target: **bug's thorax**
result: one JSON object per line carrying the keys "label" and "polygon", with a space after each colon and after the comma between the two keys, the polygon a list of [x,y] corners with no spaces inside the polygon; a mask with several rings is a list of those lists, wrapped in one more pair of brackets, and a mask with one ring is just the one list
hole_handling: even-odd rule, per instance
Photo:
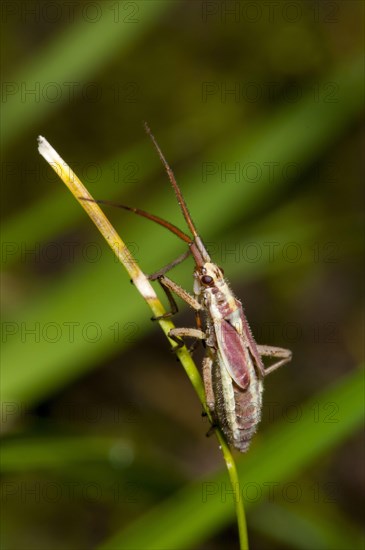
{"label": "bug's thorax", "polygon": [[215,264],[211,262],[207,262],[201,267],[196,269],[194,273],[194,292],[199,300],[210,312],[215,319],[226,318],[230,316],[238,307],[238,303],[224,277],[223,270]]}

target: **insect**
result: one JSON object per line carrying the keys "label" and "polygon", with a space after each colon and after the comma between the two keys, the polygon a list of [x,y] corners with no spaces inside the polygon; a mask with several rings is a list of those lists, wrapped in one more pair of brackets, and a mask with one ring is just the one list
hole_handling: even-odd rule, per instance
{"label": "insect", "polygon": [[[264,377],[291,360],[292,355],[290,350],[276,347],[257,345],[252,334],[240,301],[235,297],[224,276],[222,269],[213,263],[196,229],[185,201],[174,175],[150,129],[146,126],[146,130],[152,141],[165,168],[191,235],[186,234],[170,222],[139,209],[102,200],[96,202],[104,204],[110,204],[133,212],[165,227],[189,245],[188,251],[177,259],[149,277],[152,281],[157,279],[165,291],[171,306],[171,311],[166,313],[161,317],[169,317],[178,310],[172,293],[176,294],[196,311],[197,328],[176,328],[170,331],[169,335],[179,346],[183,345],[182,337],[190,337],[204,341],[206,350],[202,370],[207,404],[214,423],[220,426],[229,444],[244,453],[248,448],[261,418],[263,383]],[[167,272],[191,254],[195,262],[194,277],[194,295],[190,294],[166,276]],[[265,368],[261,357],[272,357],[276,362]],[[200,316],[203,312],[205,319],[204,326]]]}

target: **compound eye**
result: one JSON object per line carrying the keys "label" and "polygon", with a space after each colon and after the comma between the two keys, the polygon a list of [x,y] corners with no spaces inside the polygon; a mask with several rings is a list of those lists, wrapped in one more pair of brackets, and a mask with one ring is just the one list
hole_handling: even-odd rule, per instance
{"label": "compound eye", "polygon": [[201,281],[203,284],[208,286],[213,284],[214,282],[213,278],[212,277],[208,275],[205,275],[201,277]]}

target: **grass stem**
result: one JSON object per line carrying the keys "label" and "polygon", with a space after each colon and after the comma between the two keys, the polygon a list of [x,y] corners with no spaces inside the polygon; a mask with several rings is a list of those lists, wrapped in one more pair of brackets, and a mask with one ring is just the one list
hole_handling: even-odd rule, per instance
{"label": "grass stem", "polygon": [[[127,271],[137,289],[156,317],[163,315],[165,310],[149,280],[136,261],[128,248],[93,198],[77,176],[44,137],[38,136],[38,150],[65,184],[96,226],[120,262]],[[233,456],[219,428],[215,427],[215,431],[226,465],[232,487],[236,511],[239,532],[240,546],[242,550],[248,550],[247,530],[243,504],[240,494],[238,474]],[[200,374],[186,346],[181,346],[176,353],[210,421],[213,422],[206,404],[204,388]],[[175,327],[170,319],[161,319],[157,321],[172,346],[175,347],[175,343],[169,337],[169,331]]]}

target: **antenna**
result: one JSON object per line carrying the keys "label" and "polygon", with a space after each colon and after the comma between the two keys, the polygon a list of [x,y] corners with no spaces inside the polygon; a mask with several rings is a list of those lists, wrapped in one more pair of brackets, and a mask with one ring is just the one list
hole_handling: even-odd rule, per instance
{"label": "antenna", "polygon": [[90,202],[94,202],[98,204],[102,204],[112,206],[126,210],[130,211],[138,215],[148,219],[164,227],[173,233],[181,239],[189,244],[193,243],[191,237],[186,234],[173,224],[161,218],[138,208],[132,207],[111,201],[107,200],[97,200],[84,197],[79,197],[79,199]]}
{"label": "antenna", "polygon": [[159,217],[140,209],[106,200],[97,200],[81,197],[79,199],[112,206],[133,212],[138,215],[148,219],[164,227],[188,244],[197,266],[201,267],[206,262],[211,261],[208,253],[198,234],[185,201],[183,197],[172,170],[166,160],[155,138],[146,122],[144,124],[146,132],[151,139],[156,150],[165,168],[176,195],[177,199],[185,220],[193,236],[193,239],[173,224]]}
{"label": "antenna", "polygon": [[177,183],[173,172],[166,160],[158,144],[147,123],[145,121],[144,125],[146,132],[151,139],[158,154],[165,168],[173,188],[177,197],[177,199],[187,224],[189,228],[195,239],[199,237],[198,233],[192,221],[191,216],[185,201],[183,197],[180,189]]}

